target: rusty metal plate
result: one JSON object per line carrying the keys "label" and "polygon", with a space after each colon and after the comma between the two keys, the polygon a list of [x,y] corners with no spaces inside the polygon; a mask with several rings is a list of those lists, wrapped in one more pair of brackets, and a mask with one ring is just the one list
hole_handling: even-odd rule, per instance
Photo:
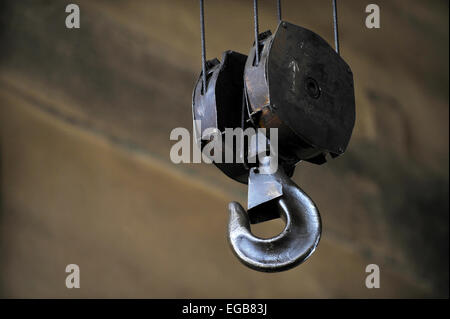
{"label": "rusty metal plate", "polygon": [[196,128],[199,140],[203,135],[204,131],[209,128],[216,128],[223,132],[225,128],[235,128],[241,126],[243,79],[243,74],[245,63],[247,56],[241,54],[233,51],[227,51],[223,53],[222,62],[216,59],[208,61],[207,66],[207,88],[206,93],[202,94],[202,86],[201,76],[199,76],[194,92],[192,101],[193,119],[201,121],[201,132]]}
{"label": "rusty metal plate", "polygon": [[[233,128],[241,127],[243,114],[242,110],[243,88],[243,73],[247,56],[233,51],[225,51],[222,56],[222,62],[216,59],[207,62],[207,91],[202,95],[202,89],[203,83],[200,75],[193,93],[192,108],[194,123],[194,129],[195,139],[198,145],[202,150],[208,143],[212,135],[207,135],[206,130],[210,128],[218,129],[223,134],[226,128]],[[236,153],[233,154],[234,163],[225,163],[225,152],[222,155],[222,163],[213,162],[222,172],[231,178],[239,182],[244,183],[248,183],[248,169],[245,164],[236,161]],[[197,126],[195,120],[200,121],[201,125]],[[225,148],[221,151],[224,152]]]}
{"label": "rusty metal plate", "polygon": [[279,25],[273,38],[266,67],[266,73],[269,89],[270,103],[275,113],[300,137],[315,147],[337,154],[344,152],[350,139],[355,121],[355,103],[352,71],[345,61],[340,57],[326,41],[312,31],[283,21]]}

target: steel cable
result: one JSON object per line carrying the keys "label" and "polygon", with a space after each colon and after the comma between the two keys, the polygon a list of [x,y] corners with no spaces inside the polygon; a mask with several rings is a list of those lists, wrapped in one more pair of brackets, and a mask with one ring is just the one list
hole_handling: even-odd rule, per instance
{"label": "steel cable", "polygon": [[207,83],[206,76],[206,50],[205,35],[205,31],[204,10],[204,1],[200,0],[200,15],[201,35],[201,47],[202,53],[201,51],[202,59],[202,76],[203,86],[202,93],[204,94],[206,91],[206,81]]}
{"label": "steel cable", "polygon": [[333,19],[334,31],[335,45],[335,49],[338,54],[340,54],[339,42],[338,25],[337,6],[336,1],[338,0],[332,0],[333,10]]}

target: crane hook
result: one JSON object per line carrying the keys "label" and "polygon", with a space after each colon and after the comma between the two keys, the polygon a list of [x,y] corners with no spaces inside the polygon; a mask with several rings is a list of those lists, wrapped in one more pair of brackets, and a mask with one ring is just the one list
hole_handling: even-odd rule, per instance
{"label": "crane hook", "polygon": [[[248,205],[248,213],[238,202],[231,202],[228,207],[229,213],[228,238],[233,252],[241,262],[252,269],[264,272],[277,272],[287,270],[304,262],[314,251],[319,242],[321,234],[321,221],[319,212],[313,201],[288,177],[280,165],[275,173],[270,173],[269,167],[270,157],[265,157],[260,161],[260,166],[251,168],[249,176]],[[257,237],[251,233],[250,225],[275,218],[283,218],[286,224],[284,230],[278,235],[272,238],[264,239]]]}

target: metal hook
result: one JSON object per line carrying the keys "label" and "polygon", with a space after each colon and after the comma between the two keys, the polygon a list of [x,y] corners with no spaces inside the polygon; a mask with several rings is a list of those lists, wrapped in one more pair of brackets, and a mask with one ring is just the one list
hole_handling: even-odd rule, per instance
{"label": "metal hook", "polygon": [[[241,262],[252,269],[265,272],[277,272],[292,268],[304,262],[314,251],[319,242],[321,234],[321,221],[319,211],[311,199],[293,182],[287,176],[280,166],[274,174],[268,174],[270,158],[266,157],[262,160],[259,168],[252,168],[249,177],[249,209],[248,214],[238,202],[231,202],[228,207],[230,215],[228,229],[228,237],[233,251]],[[286,223],[284,230],[278,235],[272,238],[264,239],[254,236],[251,232],[250,223],[256,223],[279,217],[283,218]]]}

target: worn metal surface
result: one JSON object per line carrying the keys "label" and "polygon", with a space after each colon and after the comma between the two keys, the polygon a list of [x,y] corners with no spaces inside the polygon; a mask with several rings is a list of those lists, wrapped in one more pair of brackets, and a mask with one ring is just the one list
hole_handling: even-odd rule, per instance
{"label": "worn metal surface", "polygon": [[250,107],[249,112],[256,123],[262,127],[279,127],[280,154],[286,161],[294,164],[300,160],[305,160],[318,164],[325,163],[325,154],[329,151],[334,157],[344,152],[350,139],[355,121],[355,103],[352,72],[350,68],[340,56],[318,35],[304,28],[282,21],[273,35],[265,33],[260,41],[263,46],[259,65],[255,65],[255,46],[250,52],[245,71],[245,84]]}
{"label": "worn metal surface", "polygon": [[[292,182],[280,168],[276,173],[265,176],[265,183],[256,185],[252,191],[267,197],[267,201],[252,208],[255,216],[263,216],[270,212],[277,212],[287,225],[280,234],[272,238],[264,239],[254,236],[251,232],[250,225],[251,221],[242,206],[236,202],[229,203],[229,213],[228,238],[233,251],[240,261],[247,266],[258,271],[275,272],[286,270],[296,266],[305,261],[314,251],[319,242],[321,234],[321,221],[318,209],[312,201],[296,184]],[[250,179],[259,174],[263,174],[268,165],[268,161],[262,161],[261,168],[262,172],[258,172],[256,168],[251,169]],[[279,194],[281,184],[283,195]],[[269,182],[269,187],[263,186]]]}
{"label": "worn metal surface", "polygon": [[345,151],[351,136],[355,122],[355,101],[353,83],[353,75],[349,66],[332,48],[328,43],[315,33],[306,29],[287,22],[281,22],[274,36],[269,57],[267,63],[267,73],[271,103],[278,106],[276,113],[297,135],[316,148],[336,154],[341,154]]}
{"label": "worn metal surface", "polygon": [[[250,169],[248,188],[248,206],[247,204],[249,219],[251,224],[254,224],[281,217],[277,209],[272,209],[268,203],[282,196],[283,194],[283,185],[270,174],[268,174],[269,167],[269,163],[262,162],[266,165],[260,165],[260,167]],[[266,156],[263,161],[269,159]]]}
{"label": "worn metal surface", "polygon": [[[198,80],[193,94],[192,105],[194,124],[194,131],[196,135],[196,141],[201,150],[213,138],[211,129],[216,129],[221,135],[225,130],[225,128],[235,128],[241,126],[242,118],[242,106],[243,80],[242,76],[246,59],[246,56],[233,51],[225,51],[222,56],[222,62],[216,59],[207,62],[207,84],[206,92],[202,95],[202,89],[203,83],[201,74]],[[232,179],[243,183],[247,183],[248,171],[243,163],[239,163],[236,159],[235,149],[233,149],[233,163],[225,163],[225,148],[222,148],[222,163],[214,163],[219,169]],[[199,127],[195,121],[199,121],[200,125]]]}
{"label": "worn metal surface", "polygon": [[266,74],[266,63],[270,50],[270,46],[272,38],[272,34],[269,30],[260,34],[258,39],[259,45],[262,48],[260,52],[260,61],[257,65],[257,52],[255,44],[250,51],[247,60],[244,73],[245,94],[248,102],[247,107],[249,119],[255,127],[270,128],[278,128],[278,140],[279,150],[278,154],[280,161],[286,166],[285,169],[289,176],[293,174],[295,165],[299,160],[294,151],[300,147],[296,142],[296,135],[286,126],[282,123],[278,117],[272,114],[269,96],[269,91]]}

